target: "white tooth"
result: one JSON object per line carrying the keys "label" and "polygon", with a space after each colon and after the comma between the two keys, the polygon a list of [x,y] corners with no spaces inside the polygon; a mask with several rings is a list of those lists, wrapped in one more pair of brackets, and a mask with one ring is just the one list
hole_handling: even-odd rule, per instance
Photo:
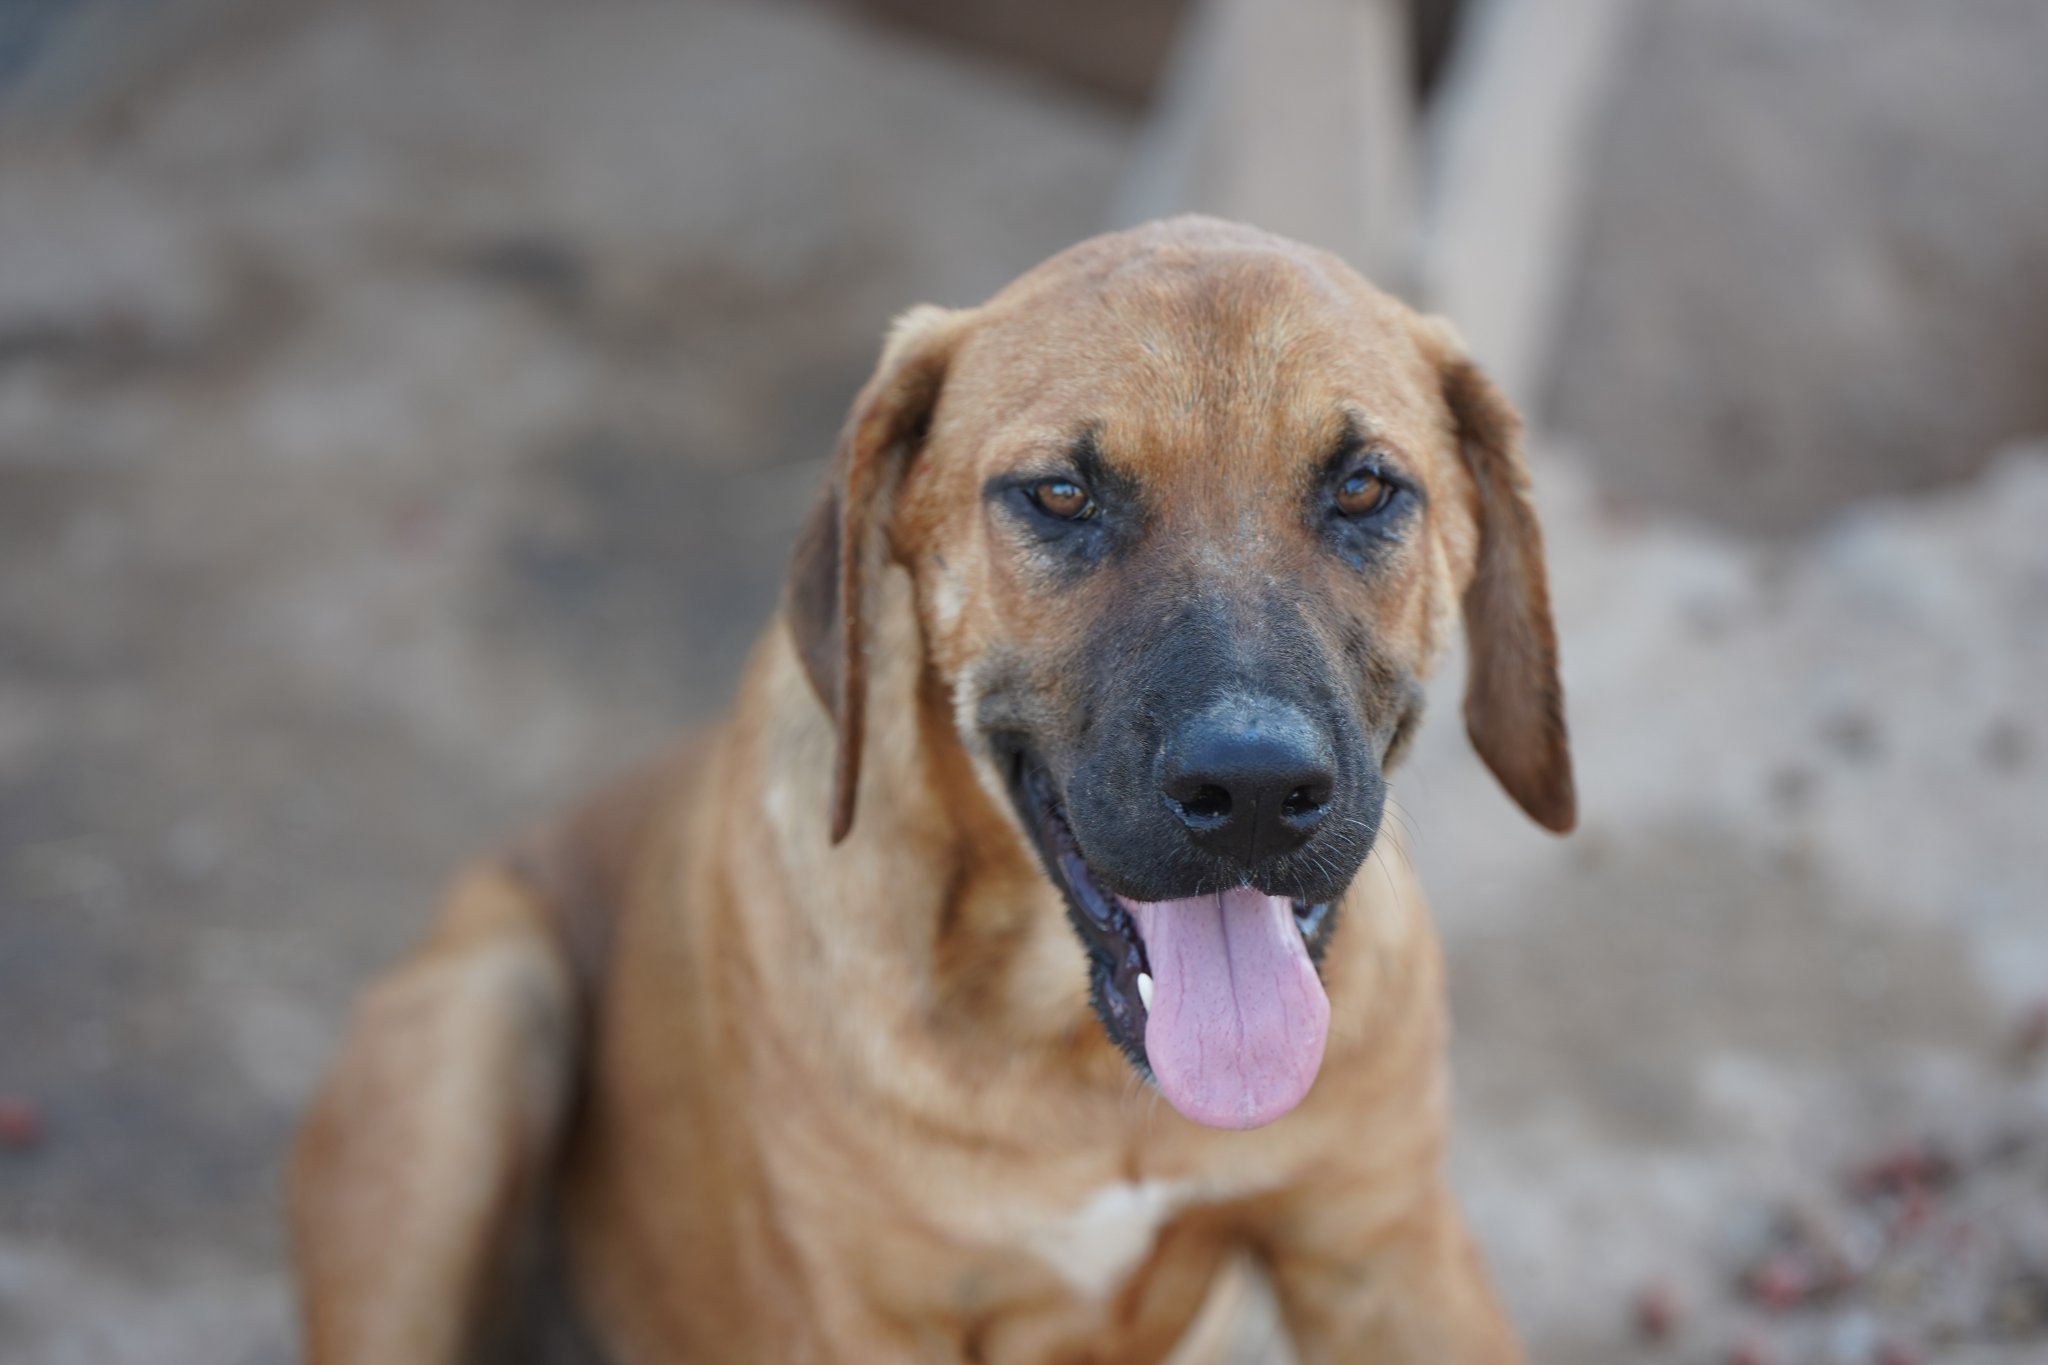
{"label": "white tooth", "polygon": [[1152,1005],[1153,995],[1153,981],[1149,974],[1140,972],[1137,977],[1137,989],[1144,1007],[1149,1011]]}

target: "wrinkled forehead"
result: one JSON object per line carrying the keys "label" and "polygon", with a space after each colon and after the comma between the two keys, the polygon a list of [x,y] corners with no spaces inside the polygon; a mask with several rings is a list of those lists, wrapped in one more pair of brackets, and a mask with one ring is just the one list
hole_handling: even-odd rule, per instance
{"label": "wrinkled forehead", "polygon": [[1425,471],[1443,443],[1448,426],[1432,363],[1424,354],[1410,312],[1333,260],[1300,250],[1235,245],[1165,248],[1050,262],[992,300],[955,358],[946,405],[975,415],[982,458],[1004,464],[1037,449],[1055,451],[1087,432],[1112,459],[1141,460],[1146,471],[1175,481],[1272,477],[1278,463],[1314,460],[1349,435],[1385,445]]}

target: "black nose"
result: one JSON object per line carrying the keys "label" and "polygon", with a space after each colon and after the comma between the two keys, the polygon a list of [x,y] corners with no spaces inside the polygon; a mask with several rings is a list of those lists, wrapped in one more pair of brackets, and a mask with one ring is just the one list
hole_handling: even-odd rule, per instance
{"label": "black nose", "polygon": [[1160,786],[1166,802],[1198,845],[1249,868],[1264,859],[1300,848],[1321,819],[1332,796],[1335,782],[1333,754],[1327,737],[1297,708],[1271,699],[1233,698],[1218,702],[1182,724],[1171,735],[1161,755]]}

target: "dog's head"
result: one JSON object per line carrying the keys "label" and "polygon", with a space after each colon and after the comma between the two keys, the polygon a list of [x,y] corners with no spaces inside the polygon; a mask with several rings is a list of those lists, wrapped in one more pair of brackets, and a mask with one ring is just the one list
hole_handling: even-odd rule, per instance
{"label": "dog's head", "polygon": [[1246,228],[1190,218],[1096,239],[1061,254],[971,312],[918,308],[899,321],[846,426],[831,488],[798,551],[788,613],[805,666],[839,733],[833,838],[851,828],[864,724],[864,612],[874,566],[885,553],[911,571],[931,675],[951,698],[958,737],[995,800],[1009,806],[1064,898],[1092,965],[1092,998],[1105,1029],[1183,1114],[1218,1127],[1263,1124],[1298,1104],[1319,1067],[1329,1010],[1315,969],[1345,890],[1371,850],[1384,812],[1386,777],[1417,725],[1426,678],[1462,615],[1471,654],[1465,713],[1472,742],[1511,795],[1544,827],[1569,829],[1575,805],[1541,551],[1511,410],[1442,326],[1375,290],[1333,257]]}

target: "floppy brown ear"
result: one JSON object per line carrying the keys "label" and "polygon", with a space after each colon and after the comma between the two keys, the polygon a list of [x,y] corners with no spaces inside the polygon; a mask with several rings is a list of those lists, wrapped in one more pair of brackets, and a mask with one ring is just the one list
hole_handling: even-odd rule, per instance
{"label": "floppy brown ear", "polygon": [[837,744],[830,837],[836,845],[852,826],[864,733],[866,580],[879,549],[881,524],[889,498],[907,462],[921,444],[950,359],[958,314],[926,304],[907,311],[893,324],[876,371],[859,394],[842,430],[825,491],[797,542],[783,610],[808,679],[836,726]]}
{"label": "floppy brown ear", "polygon": [[1491,381],[1467,357],[1453,351],[1441,360],[1443,390],[1457,426],[1462,455],[1477,488],[1479,540],[1475,572],[1462,600],[1469,655],[1465,715],[1470,742],[1508,793],[1538,824],[1558,833],[1568,832],[1576,824],[1576,801],[1540,528],[1531,500],[1528,471],[1520,449],[1521,419]]}

